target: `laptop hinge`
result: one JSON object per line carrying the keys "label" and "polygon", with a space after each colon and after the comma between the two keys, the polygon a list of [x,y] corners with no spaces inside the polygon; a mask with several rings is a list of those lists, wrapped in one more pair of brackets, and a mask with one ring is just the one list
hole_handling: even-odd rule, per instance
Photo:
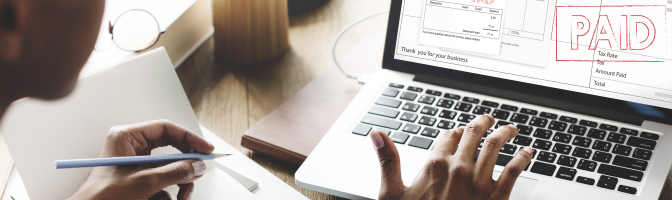
{"label": "laptop hinge", "polygon": [[423,74],[416,74],[413,80],[419,82],[442,86],[492,96],[547,107],[596,117],[630,124],[638,126],[641,126],[644,120],[644,116],[630,114],[606,109],[585,105],[539,96],[513,91],[496,88],[455,80]]}

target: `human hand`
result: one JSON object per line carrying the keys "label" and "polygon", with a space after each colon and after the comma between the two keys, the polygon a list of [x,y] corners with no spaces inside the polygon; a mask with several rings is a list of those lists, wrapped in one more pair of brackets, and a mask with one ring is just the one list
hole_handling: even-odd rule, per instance
{"label": "human hand", "polygon": [[[170,163],[162,163],[135,165],[116,166],[94,167],[74,195],[69,199],[127,199],[131,200],[150,199],[171,199],[168,192],[161,190],[168,186],[177,184],[180,188],[177,197],[181,200],[189,200],[194,187],[193,182],[204,174],[206,167],[203,161],[189,160],[183,160]],[[183,127],[166,120],[159,120],[135,124],[111,127],[99,157],[118,157],[127,156],[150,155],[152,149],[169,145],[185,153],[210,153],[214,150],[214,146],[195,134]]]}
{"label": "human hand", "polygon": [[476,152],[482,137],[488,129],[494,125],[494,118],[490,115],[483,115],[474,119],[465,127],[461,127],[444,132],[436,139],[436,143],[423,170],[409,188],[405,186],[401,178],[400,160],[397,149],[393,142],[385,133],[378,131],[371,131],[371,138],[378,155],[381,168],[381,184],[379,199],[504,199],[508,199],[517,178],[533,157],[531,147],[525,147],[514,156],[505,167],[497,182],[492,178],[494,166],[500,150],[507,141],[518,135],[518,128],[512,125],[499,127],[485,139],[482,149],[477,159],[475,161]]}

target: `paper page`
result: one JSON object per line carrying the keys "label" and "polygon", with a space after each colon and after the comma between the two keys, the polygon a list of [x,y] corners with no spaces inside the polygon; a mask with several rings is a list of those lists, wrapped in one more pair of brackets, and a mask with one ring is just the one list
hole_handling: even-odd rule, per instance
{"label": "paper page", "polygon": [[[194,190],[191,199],[201,199],[205,200],[212,199],[226,199],[247,200],[262,199],[259,197],[254,195],[225,172],[217,168],[209,168],[201,178],[194,182]],[[174,185],[166,188],[165,190],[170,193],[170,194],[173,199],[177,199],[177,195],[179,190],[178,186]]]}
{"label": "paper page", "polygon": [[426,45],[450,48],[465,51],[495,55],[499,55],[502,36],[503,18],[506,5],[506,0],[472,0],[468,1],[452,0],[426,0],[423,6],[422,21],[420,29],[419,43]]}

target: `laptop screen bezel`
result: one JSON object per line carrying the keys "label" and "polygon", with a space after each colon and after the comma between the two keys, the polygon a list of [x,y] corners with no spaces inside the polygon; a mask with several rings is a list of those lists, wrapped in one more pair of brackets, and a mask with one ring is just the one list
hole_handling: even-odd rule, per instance
{"label": "laptop screen bezel", "polygon": [[[617,111],[628,114],[640,116],[645,120],[672,125],[672,109],[665,108],[594,95],[555,88],[489,76],[423,64],[411,62],[395,59],[395,49],[398,39],[399,22],[401,17],[402,0],[392,0],[390,8],[386,38],[382,65],[384,69],[388,69],[413,74],[424,74],[441,77],[445,77],[454,80],[491,87],[555,99],[567,102]],[[652,115],[648,113],[656,113],[661,116]],[[594,113],[581,113],[590,115]]]}

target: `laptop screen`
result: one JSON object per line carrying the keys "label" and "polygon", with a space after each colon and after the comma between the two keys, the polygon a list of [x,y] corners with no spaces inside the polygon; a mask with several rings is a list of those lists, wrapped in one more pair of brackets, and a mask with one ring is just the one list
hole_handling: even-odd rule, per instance
{"label": "laptop screen", "polygon": [[[668,38],[672,30],[672,14],[672,5],[667,5],[669,1],[657,0],[622,1],[550,0],[401,0],[393,2],[392,10],[390,20],[398,16],[398,24],[393,52],[394,61],[404,61],[406,67],[429,66],[482,75],[619,100],[635,109],[643,107],[640,113],[670,119],[664,114],[672,109],[672,38]],[[386,58],[390,50],[386,46]],[[630,6],[620,6],[626,3]]]}

